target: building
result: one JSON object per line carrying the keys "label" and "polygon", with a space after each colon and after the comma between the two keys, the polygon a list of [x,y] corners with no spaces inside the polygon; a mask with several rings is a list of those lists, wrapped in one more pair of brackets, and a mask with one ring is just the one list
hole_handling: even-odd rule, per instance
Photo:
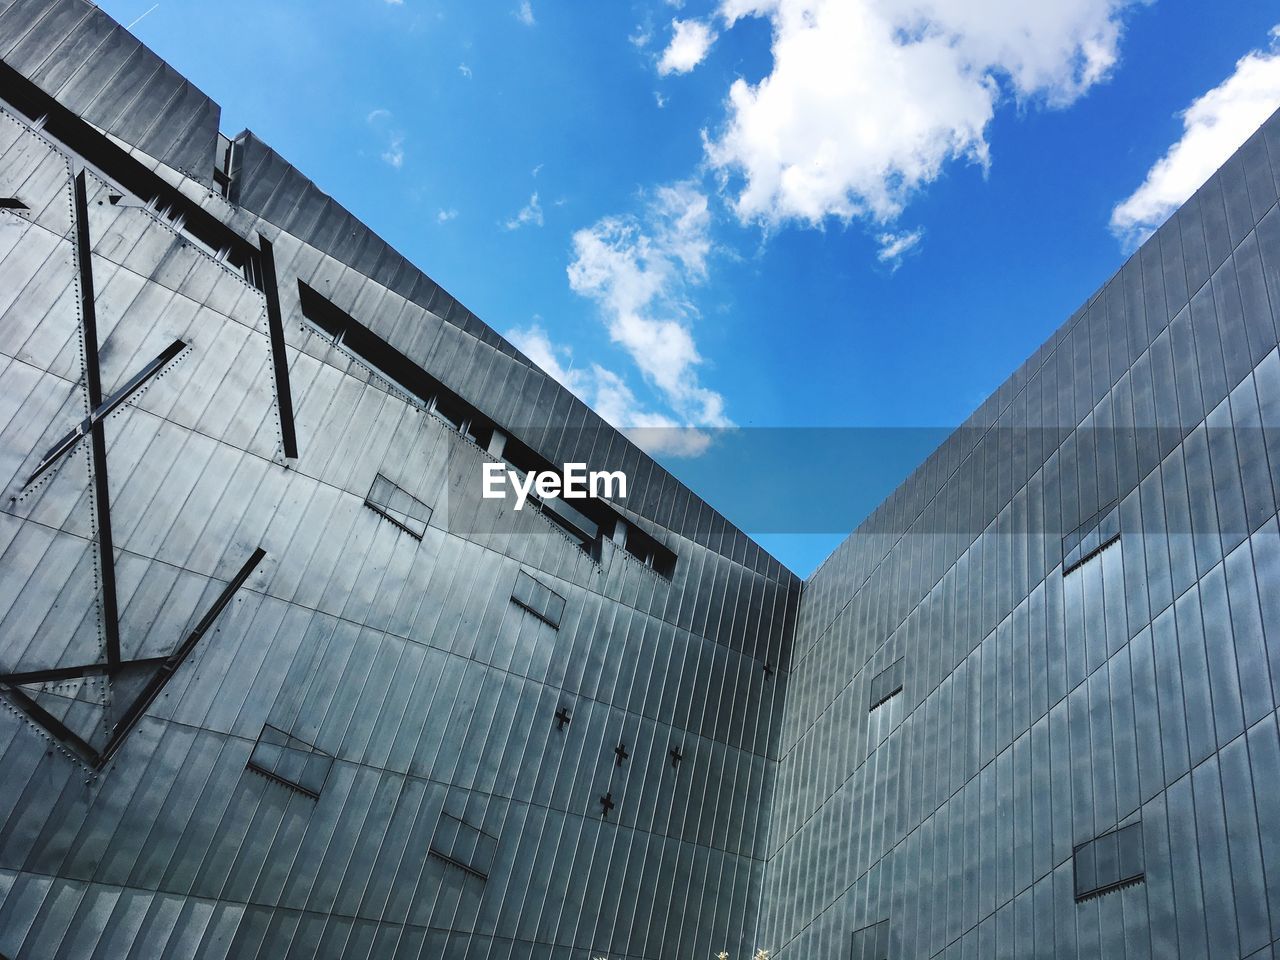
{"label": "building", "polygon": [[[1280,527],[1280,360],[1273,303],[1280,303],[1280,117],[1271,121],[806,581],[802,583],[250,133],[223,137],[216,105],[86,0],[0,0],[0,637],[0,954],[6,957],[286,958],[303,957],[673,960],[768,947],[776,958],[1270,957],[1280,933]],[[629,475],[629,496],[572,506],[550,498],[522,511],[478,495],[481,463],[535,471],[574,460]]]}

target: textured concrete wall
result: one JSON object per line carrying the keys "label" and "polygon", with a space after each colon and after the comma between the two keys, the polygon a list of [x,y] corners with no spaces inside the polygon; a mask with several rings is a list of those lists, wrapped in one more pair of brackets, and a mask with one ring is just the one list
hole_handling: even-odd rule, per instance
{"label": "textured concrete wall", "polygon": [[[1280,530],[1275,519],[1280,485],[1280,356],[1276,351],[1280,280],[1280,118],[1273,117],[1086,305],[1018,370],[806,583],[788,687],[762,935],[785,958],[840,957],[863,944],[862,928],[888,919],[890,957],[1268,957],[1280,930],[1280,749],[1276,711],[1280,698]],[[1077,903],[1075,883],[1090,869],[1072,849],[1138,821],[1144,881]],[[872,711],[874,679],[888,669],[904,690]]]}

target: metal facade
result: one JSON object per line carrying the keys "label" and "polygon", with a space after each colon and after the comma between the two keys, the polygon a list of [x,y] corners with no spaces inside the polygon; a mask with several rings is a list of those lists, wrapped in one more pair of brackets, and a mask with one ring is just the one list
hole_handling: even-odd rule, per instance
{"label": "metal facade", "polygon": [[[1280,116],[1273,116],[1165,225],[845,542],[804,586],[786,698],[761,935],[784,958],[1273,958],[1280,933],[1280,531],[1280,355],[1276,350],[1280,290]],[[862,953],[867,930],[888,920],[887,950]]]}
{"label": "metal facade", "polygon": [[[1280,526],[1280,360],[1273,303],[1280,302],[1280,121],[1273,119],[803,585],[252,134],[220,137],[217,106],[85,0],[0,0],[0,782],[0,955],[11,958],[428,958],[676,960],[771,948],[776,958],[1268,957],[1280,930]],[[605,515],[509,507],[479,498],[479,464],[517,451],[544,460],[626,470],[633,489]]]}

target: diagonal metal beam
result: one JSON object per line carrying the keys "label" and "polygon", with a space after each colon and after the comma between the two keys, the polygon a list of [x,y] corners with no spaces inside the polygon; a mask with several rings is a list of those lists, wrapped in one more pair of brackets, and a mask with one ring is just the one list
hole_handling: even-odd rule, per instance
{"label": "diagonal metal beam", "polygon": [[260,547],[253,552],[234,577],[221,592],[190,634],[172,653],[161,662],[159,670],[143,689],[113,729],[109,740],[95,764],[100,768],[106,764],[117,750],[132,729],[200,640],[214,624],[218,617],[265,556],[265,551]]}
{"label": "diagonal metal beam", "polygon": [[102,760],[101,754],[77,734],[72,731],[18,687],[5,684],[0,684],[6,695],[33,720],[41,725],[54,737],[72,749],[93,766],[99,766]]}
{"label": "diagonal metal beam", "polygon": [[269,333],[277,401],[279,411],[282,443],[286,457],[292,460],[298,459],[298,451],[282,317],[272,243],[260,233],[257,266],[260,273],[258,284],[264,295],[267,309]]}
{"label": "diagonal metal beam", "polygon": [[[0,683],[17,684],[32,684],[102,676],[109,673],[106,663],[94,663],[85,665],[51,668],[6,674],[0,675]],[[122,666],[145,666],[158,665],[166,661],[166,657],[147,658],[122,661]]]}
{"label": "diagonal metal beam", "polygon": [[[104,424],[100,419],[93,422],[89,431],[91,439],[102,596],[102,612],[106,637],[106,658],[109,671],[114,672],[120,661],[119,619],[117,602]],[[91,246],[88,223],[86,174],[82,169],[75,179],[74,194],[76,247],[79,270],[79,287],[87,388],[90,411],[97,410],[103,403],[101,381]]]}
{"label": "diagonal metal beam", "polygon": [[27,481],[27,486],[31,485],[65,454],[70,451],[81,438],[90,434],[94,425],[109,416],[180,353],[188,344],[177,338],[160,354],[146,365],[132,378],[108,397],[72,430],[51,447]]}

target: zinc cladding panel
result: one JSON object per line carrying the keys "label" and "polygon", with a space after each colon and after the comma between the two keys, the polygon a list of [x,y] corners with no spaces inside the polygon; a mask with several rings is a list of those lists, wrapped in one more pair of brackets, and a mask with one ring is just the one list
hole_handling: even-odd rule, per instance
{"label": "zinc cladding panel", "polygon": [[[33,3],[16,3],[0,15],[4,23],[20,29],[8,35],[21,38],[4,54],[5,61],[76,113],[129,144],[210,187],[220,112],[216,105],[131,37],[95,5],[79,0],[37,0]],[[112,94],[106,84],[126,63],[135,82],[139,74],[151,77],[145,98],[157,109],[125,109],[120,94]]]}
{"label": "zinc cladding panel", "polygon": [[[969,550],[970,612],[965,621],[947,599],[931,632],[948,634],[967,622],[968,650],[984,635],[1033,632],[1029,650],[1047,652],[1047,686],[1027,703],[1002,667],[1003,651],[961,696],[977,705],[998,698],[984,723],[983,756],[996,761],[980,779],[997,807],[1007,795],[1014,811],[1012,860],[978,883],[979,900],[964,904],[961,930],[1014,929],[1030,882],[1036,911],[1057,914],[1055,953],[1102,950],[1149,941],[1157,954],[1172,935],[1183,951],[1198,955],[1220,941],[1232,955],[1255,952],[1272,932],[1255,919],[1274,896],[1253,866],[1264,853],[1261,807],[1223,803],[1226,766],[1248,796],[1243,762],[1235,746],[1252,724],[1269,723],[1277,698],[1253,600],[1268,592],[1256,557],[1270,552],[1276,487],[1262,480],[1257,458],[1266,442],[1247,444],[1240,428],[1254,429],[1254,398],[1276,364],[1273,311],[1258,293],[1267,281],[1256,265],[1276,258],[1268,227],[1254,231],[1252,221],[1269,216],[1274,196],[1255,204],[1239,184],[1275,186],[1256,166],[1274,121],[1121,271],[1123,311],[1087,312],[1090,348],[1081,353],[1079,336],[1058,337],[1060,363],[1050,356],[1041,372],[1055,371],[1056,416],[1061,423],[1126,424],[1127,413],[1116,397],[1133,396],[1135,428],[1161,423],[1154,455],[1142,454],[1113,476],[1107,459],[1124,451],[1095,437],[1057,455],[1056,444],[1027,469],[1045,473],[1036,489],[1055,498],[1044,511],[1046,548],[1116,486],[1121,541],[1066,579],[1052,569],[992,604],[983,585],[1003,577],[1009,552],[986,536]],[[1076,940],[1070,882],[1044,887],[1045,870],[1060,874],[1072,842],[1102,832],[1141,802],[1163,804],[1167,795],[1172,831],[1145,835],[1148,883],[1080,907],[1091,917]],[[768,938],[784,956],[799,955],[828,899],[802,901],[783,886],[791,907],[778,913]],[[950,942],[924,921],[937,892],[926,871],[918,888],[901,899],[916,953],[930,953]],[[833,626],[801,618],[800,650],[823,643],[858,605],[858,579],[838,585],[855,602],[835,613]],[[1248,875],[1234,888],[1223,880],[1232,837]],[[927,770],[944,760],[926,738],[915,743]],[[819,573],[810,596],[848,568],[829,565]],[[1060,474],[1064,470],[1100,470],[1101,486]],[[865,813],[837,830],[848,837],[869,826]],[[823,660],[810,654],[797,663],[799,674],[821,669]],[[783,863],[804,833],[784,842],[774,862]],[[893,618],[875,627],[881,637],[908,611],[898,605]],[[1021,831],[1028,803],[1036,810],[1034,834]],[[1026,592],[1037,598],[1027,619],[1017,611]],[[931,814],[931,803],[912,815],[906,830]],[[1169,913],[1169,901],[1192,905],[1187,915]],[[1039,733],[1044,706],[1049,706],[1049,737]],[[1029,754],[1019,735],[1033,723]],[[982,507],[987,517],[1001,505],[996,497]],[[1033,390],[1044,377],[1033,371],[1025,383]],[[1011,648],[1014,667],[1022,663],[1021,645]],[[1069,783],[1066,797],[1044,785]],[[1045,777],[1049,742],[1055,773]],[[927,716],[932,693],[915,710]],[[913,563],[891,550],[890,563]]]}

